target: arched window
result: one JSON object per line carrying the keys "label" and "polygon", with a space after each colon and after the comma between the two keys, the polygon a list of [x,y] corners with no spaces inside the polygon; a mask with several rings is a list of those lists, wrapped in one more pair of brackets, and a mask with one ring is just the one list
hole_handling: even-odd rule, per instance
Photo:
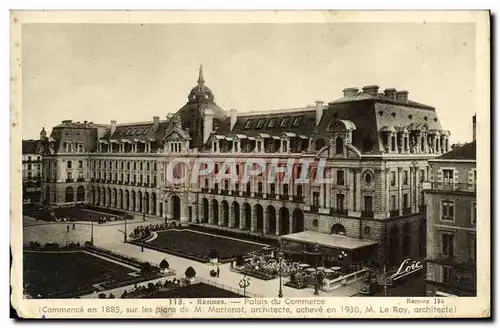
{"label": "arched window", "polygon": [[335,145],[335,153],[338,154],[343,154],[344,148],[344,143],[342,138],[340,137],[339,136],[336,140]]}
{"label": "arched window", "polygon": [[77,201],[85,201],[85,188],[83,186],[79,186],[77,189]]}
{"label": "arched window", "polygon": [[73,202],[74,200],[74,191],[72,187],[67,187],[65,191],[65,202]]}

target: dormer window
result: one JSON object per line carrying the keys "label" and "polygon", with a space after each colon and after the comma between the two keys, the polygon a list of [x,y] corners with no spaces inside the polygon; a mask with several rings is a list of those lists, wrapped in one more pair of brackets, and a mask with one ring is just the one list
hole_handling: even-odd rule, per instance
{"label": "dormer window", "polygon": [[247,121],[245,125],[245,129],[250,129],[252,124],[252,120],[247,120]]}
{"label": "dormer window", "polygon": [[293,121],[293,126],[299,126],[302,118],[302,116],[298,116],[300,117],[295,117]]}
{"label": "dormer window", "polygon": [[257,129],[261,129],[264,125],[265,120],[264,119],[260,119],[257,123],[256,127]]}
{"label": "dormer window", "polygon": [[287,123],[288,123],[289,119],[288,117],[284,118],[283,118],[280,124],[280,127],[286,127]]}
{"label": "dormer window", "polygon": [[276,118],[274,118],[270,120],[268,126],[268,128],[272,128],[275,127],[276,123]]}

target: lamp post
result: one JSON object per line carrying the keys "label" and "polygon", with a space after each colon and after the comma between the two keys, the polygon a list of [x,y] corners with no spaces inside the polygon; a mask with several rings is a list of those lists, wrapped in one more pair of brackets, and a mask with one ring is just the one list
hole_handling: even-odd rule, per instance
{"label": "lamp post", "polygon": [[281,298],[283,297],[282,282],[282,263],[283,257],[282,244],[280,243],[278,247],[277,254],[279,262],[279,288],[278,297]]}
{"label": "lamp post", "polygon": [[239,284],[240,288],[243,288],[243,295],[245,298],[246,294],[246,288],[249,287],[250,283],[250,280],[245,274],[241,280],[240,280]]}
{"label": "lamp post", "polygon": [[94,224],[94,217],[91,217],[91,237],[90,242],[93,247],[94,243],[94,235],[93,230],[94,232],[93,228]]}
{"label": "lamp post", "polygon": [[319,291],[320,275],[318,272],[318,258],[321,254],[322,253],[318,244],[319,243],[316,243],[311,251],[306,250],[305,248],[303,252],[306,254],[313,255],[315,258],[315,263],[316,275],[314,287],[315,288],[314,293],[314,295],[319,295]]}

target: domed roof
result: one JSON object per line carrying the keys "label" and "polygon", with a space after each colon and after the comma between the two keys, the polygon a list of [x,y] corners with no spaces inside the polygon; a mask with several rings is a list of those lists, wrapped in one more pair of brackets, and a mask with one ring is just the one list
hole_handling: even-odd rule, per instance
{"label": "domed roof", "polygon": [[206,98],[213,100],[214,96],[211,90],[205,84],[205,82],[203,76],[203,67],[204,66],[200,65],[198,83],[199,84],[192,88],[189,94],[189,99],[194,99],[199,97]]}

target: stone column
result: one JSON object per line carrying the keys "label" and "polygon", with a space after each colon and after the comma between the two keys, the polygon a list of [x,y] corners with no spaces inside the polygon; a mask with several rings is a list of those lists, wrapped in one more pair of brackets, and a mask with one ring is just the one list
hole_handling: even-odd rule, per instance
{"label": "stone column", "polygon": [[263,233],[264,235],[267,234],[269,226],[269,211],[267,207],[266,208],[264,211],[263,226]]}
{"label": "stone column", "polygon": [[208,205],[209,205],[208,208],[208,223],[211,225],[215,224],[214,221],[213,213],[213,209],[211,200],[209,200]]}
{"label": "stone column", "polygon": [[402,187],[402,178],[403,170],[402,168],[398,168],[398,174],[397,178],[398,186],[398,197],[399,211],[399,215],[402,215],[403,207]]}
{"label": "stone column", "polygon": [[356,212],[361,212],[361,171],[360,169],[356,169]]}
{"label": "stone column", "polygon": [[246,228],[245,225],[245,212],[243,206],[240,206],[240,216],[239,229],[242,230]]}
{"label": "stone column", "polygon": [[256,232],[257,230],[257,212],[254,207],[251,216],[251,224],[250,231],[252,232]]}

